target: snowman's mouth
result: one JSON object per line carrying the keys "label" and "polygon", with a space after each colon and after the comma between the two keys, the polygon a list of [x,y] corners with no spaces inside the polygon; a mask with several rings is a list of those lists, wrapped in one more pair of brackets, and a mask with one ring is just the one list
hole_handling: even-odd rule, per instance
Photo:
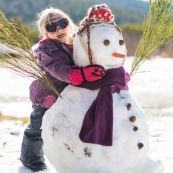
{"label": "snowman's mouth", "polygon": [[105,66],[112,67],[116,67],[118,65],[107,65]]}

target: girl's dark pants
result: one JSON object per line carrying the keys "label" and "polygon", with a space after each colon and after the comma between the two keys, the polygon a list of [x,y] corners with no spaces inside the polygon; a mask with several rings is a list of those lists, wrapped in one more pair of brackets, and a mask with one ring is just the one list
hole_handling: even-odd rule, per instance
{"label": "girl's dark pants", "polygon": [[33,112],[31,114],[30,119],[30,123],[29,125],[24,132],[23,140],[21,148],[21,154],[20,159],[23,164],[28,167],[37,162],[44,162],[43,145],[43,141],[41,135],[41,128],[42,120],[43,116],[47,109],[47,108],[39,106],[33,105],[32,108],[33,108]]}

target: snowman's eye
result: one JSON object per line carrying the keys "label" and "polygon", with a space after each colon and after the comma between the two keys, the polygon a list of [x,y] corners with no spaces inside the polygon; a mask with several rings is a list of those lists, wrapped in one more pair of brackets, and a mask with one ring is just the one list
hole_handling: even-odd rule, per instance
{"label": "snowman's eye", "polygon": [[119,40],[119,45],[123,45],[124,44],[124,40]]}
{"label": "snowman's eye", "polygon": [[110,43],[110,41],[106,39],[107,40],[103,40],[105,41],[103,42],[105,46],[108,46]]}

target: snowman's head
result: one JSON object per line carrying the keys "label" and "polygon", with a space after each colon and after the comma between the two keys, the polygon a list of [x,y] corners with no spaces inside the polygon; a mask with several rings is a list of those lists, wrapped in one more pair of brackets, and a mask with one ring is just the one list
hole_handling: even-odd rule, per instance
{"label": "snowman's head", "polygon": [[73,56],[75,64],[82,66],[84,66],[88,65],[92,63],[94,64],[98,64],[102,65],[105,69],[116,68],[122,66],[123,66],[125,60],[126,54],[126,48],[122,35],[120,28],[113,22],[114,18],[114,17],[109,8],[104,4],[100,4],[102,5],[96,5],[89,9],[88,13],[88,17],[84,17],[86,18],[80,23],[80,27],[76,36],[75,35],[74,44],[74,52]]}

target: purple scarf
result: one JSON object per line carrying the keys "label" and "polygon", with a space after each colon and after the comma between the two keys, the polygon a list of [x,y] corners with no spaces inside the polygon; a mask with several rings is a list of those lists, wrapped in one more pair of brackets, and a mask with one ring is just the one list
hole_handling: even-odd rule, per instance
{"label": "purple scarf", "polygon": [[81,129],[79,136],[82,142],[88,143],[99,144],[105,146],[112,146],[113,130],[113,101],[112,94],[121,90],[128,90],[128,87],[126,83],[130,80],[130,75],[125,71],[123,67],[121,67],[114,69],[110,69],[106,71],[106,75],[100,80],[93,82],[84,82],[83,84],[79,85],[79,87],[86,88],[91,90],[95,90],[96,89],[101,88],[96,98],[93,102],[88,110],[85,115]]}

